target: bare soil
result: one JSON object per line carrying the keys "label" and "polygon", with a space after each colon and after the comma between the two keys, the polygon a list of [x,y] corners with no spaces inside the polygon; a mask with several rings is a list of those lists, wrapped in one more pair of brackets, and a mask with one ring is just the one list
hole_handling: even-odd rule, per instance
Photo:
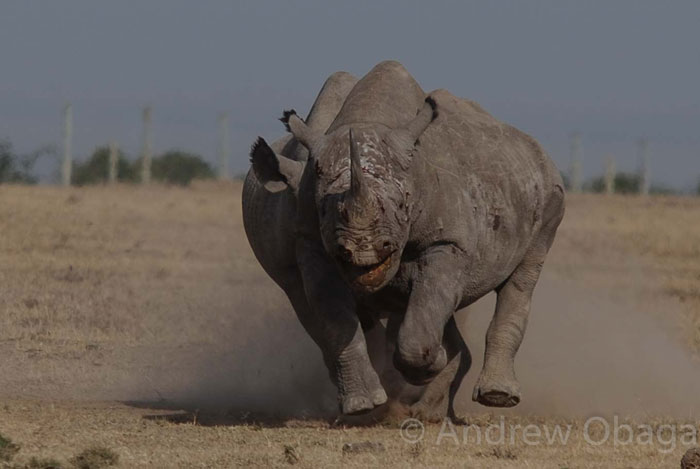
{"label": "bare soil", "polygon": [[442,426],[430,424],[420,444],[409,444],[400,436],[401,415],[372,426],[349,426],[334,421],[335,395],[315,346],[300,327],[282,292],[265,275],[250,252],[241,224],[240,184],[198,184],[190,188],[116,186],[73,189],[0,186],[0,433],[20,446],[12,462],[23,465],[33,457],[53,458],[68,466],[77,453],[96,444],[117,452],[121,467],[379,466],[472,467],[677,467],[687,444],[646,443],[589,445],[582,434],[586,419],[594,415],[653,426],[693,424],[697,430],[700,419],[700,370],[696,358],[700,343],[700,199],[569,196],[567,214],[537,290],[530,325],[516,366],[523,388],[523,404],[509,411],[487,409],[470,402],[471,387],[479,371],[483,336],[494,298],[488,297],[458,317],[476,360],[460,392],[458,411],[483,431],[504,419],[505,425],[573,426],[568,443],[528,445],[520,435],[503,442],[462,442],[438,437]]}

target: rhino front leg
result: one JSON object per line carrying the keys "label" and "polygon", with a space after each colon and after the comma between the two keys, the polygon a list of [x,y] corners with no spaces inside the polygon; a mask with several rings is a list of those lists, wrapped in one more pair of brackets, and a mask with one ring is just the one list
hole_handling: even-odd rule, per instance
{"label": "rhino front leg", "polygon": [[302,276],[303,286],[312,320],[315,324],[316,335],[314,339],[321,348],[332,379],[337,388],[340,407],[343,414],[354,414],[368,411],[386,402],[387,396],[370,361],[364,336],[359,319],[355,311],[356,303],[349,289],[339,276],[335,268],[320,250],[307,244],[298,250],[299,268]]}
{"label": "rhino front leg", "polygon": [[467,373],[471,365],[471,354],[457,326],[455,318],[451,317],[446,324],[443,339],[443,346],[446,350],[449,362],[447,366],[439,373],[435,379],[424,388],[418,401],[410,407],[412,415],[427,421],[442,421],[446,416],[455,422],[461,422],[454,411],[454,399],[464,377]]}
{"label": "rhino front leg", "polygon": [[453,245],[440,245],[430,249],[420,258],[412,283],[412,288],[406,313],[398,331],[396,349],[394,355],[394,364],[408,382],[415,385],[425,385],[434,379],[445,367],[449,362],[448,352],[443,344],[443,336],[446,324],[452,318],[462,296],[464,269],[465,261],[463,252]]}

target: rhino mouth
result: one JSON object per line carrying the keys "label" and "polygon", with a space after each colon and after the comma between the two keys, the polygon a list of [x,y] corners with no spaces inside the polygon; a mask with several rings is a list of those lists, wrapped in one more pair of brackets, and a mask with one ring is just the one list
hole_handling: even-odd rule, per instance
{"label": "rhino mouth", "polygon": [[377,289],[383,285],[390,270],[392,265],[393,251],[381,261],[372,265],[359,266],[352,264],[346,264],[346,271],[353,286],[363,289]]}

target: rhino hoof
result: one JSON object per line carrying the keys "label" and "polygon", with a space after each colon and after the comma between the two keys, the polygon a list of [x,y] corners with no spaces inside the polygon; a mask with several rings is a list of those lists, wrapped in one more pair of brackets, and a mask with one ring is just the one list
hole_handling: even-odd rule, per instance
{"label": "rhino hoof", "polygon": [[341,407],[342,413],[347,415],[351,415],[362,414],[368,412],[374,408],[374,404],[372,403],[370,399],[365,396],[353,396],[347,398],[343,400]]}
{"label": "rhino hoof", "polygon": [[474,389],[472,399],[480,404],[491,407],[513,407],[520,403],[520,393],[516,386],[484,385],[477,384]]}
{"label": "rhino hoof", "polygon": [[384,390],[380,388],[371,393],[369,396],[361,395],[354,395],[342,399],[341,408],[342,413],[346,415],[357,415],[366,413],[374,409],[374,408],[387,402],[387,396]]}
{"label": "rhino hoof", "polygon": [[372,401],[375,406],[378,406],[383,404],[387,402],[388,398],[388,397],[384,389],[381,388],[376,390],[372,393]]}

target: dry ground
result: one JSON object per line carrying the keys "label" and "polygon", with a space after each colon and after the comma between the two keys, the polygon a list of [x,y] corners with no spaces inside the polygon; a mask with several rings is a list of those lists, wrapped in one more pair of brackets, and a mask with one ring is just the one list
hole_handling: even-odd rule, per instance
{"label": "dry ground", "polygon": [[[53,458],[67,465],[74,454],[98,444],[118,453],[121,467],[349,466],[424,467],[677,467],[685,447],[656,444],[590,446],[581,435],[586,415],[605,406],[604,399],[576,409],[565,399],[554,405],[556,379],[538,391],[535,383],[523,382],[535,402],[522,413],[505,413],[506,425],[573,425],[569,443],[528,445],[520,437],[498,444],[456,444],[451,438],[435,444],[441,426],[429,425],[422,443],[412,446],[401,439],[397,422],[367,427],[347,427],[301,416],[322,414],[333,408],[333,395],[316,349],[295,321],[284,297],[259,268],[248,247],[241,224],[239,184],[208,184],[187,188],[101,187],[65,190],[52,187],[0,187],[0,433],[20,446],[14,461],[22,465],[32,457]],[[589,341],[584,326],[604,318],[585,315],[589,307],[585,300],[551,332],[542,326],[562,305],[546,301],[550,296],[591,298],[606,306],[611,329],[624,322],[616,317],[618,308],[649,316],[672,336],[678,332],[679,353],[700,351],[700,199],[569,196],[567,215],[546,267],[545,287],[539,293],[540,319],[533,318],[521,361],[523,378],[545,367],[536,361],[538,337],[555,336],[572,349],[604,350],[614,337]],[[679,419],[672,405],[698,393],[695,377],[684,382],[684,390],[660,372],[631,386],[663,414],[634,420],[639,423],[697,424],[700,414],[689,412]],[[503,414],[472,407],[462,400],[469,422],[485,430]],[[608,369],[643,376],[648,370],[622,354]],[[621,392],[584,379],[576,391],[603,397]],[[656,380],[668,392],[662,400],[643,393]],[[358,451],[343,450],[344,443],[382,443]],[[652,367],[674,369],[678,354]],[[258,424],[248,411],[266,410],[268,418]],[[590,369],[573,362],[582,376]],[[692,374],[691,364],[678,373]],[[562,374],[565,385],[575,378]]]}

